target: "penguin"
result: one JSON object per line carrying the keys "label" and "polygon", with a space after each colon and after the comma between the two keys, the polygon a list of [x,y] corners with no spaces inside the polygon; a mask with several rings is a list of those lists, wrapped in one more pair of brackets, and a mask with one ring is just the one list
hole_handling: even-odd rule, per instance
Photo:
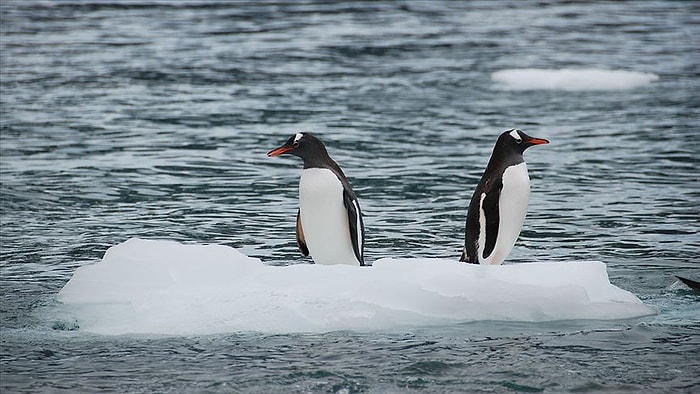
{"label": "penguin", "polygon": [[285,154],[295,155],[303,160],[303,168],[299,184],[299,205],[296,222],[296,242],[303,256],[310,255],[316,264],[348,264],[364,266],[364,249],[365,233],[361,209],[357,198],[341,168],[329,155],[322,141],[310,133],[296,133],[289,138],[284,145],[268,152],[269,158]]}
{"label": "penguin", "polygon": [[535,145],[549,144],[548,140],[529,136],[517,128],[504,131],[498,138],[485,171],[470,201],[466,220],[465,241],[460,261],[469,263],[497,265],[502,263],[510,253],[519,235],[527,210],[530,191],[530,180],[523,154],[526,149]]}

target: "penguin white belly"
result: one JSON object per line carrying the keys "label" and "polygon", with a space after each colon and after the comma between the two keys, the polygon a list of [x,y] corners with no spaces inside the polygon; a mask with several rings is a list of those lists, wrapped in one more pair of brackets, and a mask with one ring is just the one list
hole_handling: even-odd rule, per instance
{"label": "penguin white belly", "polygon": [[[480,264],[491,264],[495,265],[500,264],[508,257],[519,235],[526,215],[529,202],[530,186],[530,181],[527,169],[526,162],[509,167],[504,171],[502,180],[503,186],[500,194],[499,203],[499,220],[498,233],[493,251],[487,258],[483,259],[483,246],[479,246]],[[480,239],[485,239],[485,228],[482,209],[480,223],[482,223],[481,234]]]}
{"label": "penguin white belly", "polygon": [[359,262],[355,256],[351,242],[347,211],[343,202],[343,185],[331,170],[319,168],[310,168],[302,170],[299,189],[301,224],[303,229],[305,241],[312,259],[318,264],[346,264],[359,265]]}

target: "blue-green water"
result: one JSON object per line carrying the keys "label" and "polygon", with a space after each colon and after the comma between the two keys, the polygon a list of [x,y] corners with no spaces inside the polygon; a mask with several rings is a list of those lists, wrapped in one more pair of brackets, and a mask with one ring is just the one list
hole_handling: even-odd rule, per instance
{"label": "blue-green water", "polygon": [[[675,282],[674,274],[700,279],[700,94],[700,6],[695,2],[386,2],[181,2],[3,1],[0,5],[0,224],[1,341],[0,387],[3,392],[119,391],[134,392],[585,392],[694,392],[700,386],[700,298]],[[660,314],[630,321],[581,321],[546,323],[476,322],[393,332],[274,335],[247,333],[195,337],[95,336],[72,330],[52,313],[56,294],[78,267],[98,261],[108,247],[132,237],[172,239],[190,243],[223,243],[273,264],[305,263],[293,243],[299,161],[267,158],[264,154],[296,131],[316,132],[348,175],[363,206],[367,231],[366,261],[387,257],[459,257],[467,204],[498,134],[513,126],[553,142],[526,152],[532,183],[531,209],[509,262],[549,260],[600,260],[607,263],[611,282],[639,296]],[[493,71],[519,68],[594,68],[655,73],[660,79],[637,89],[612,91],[502,90],[489,78]]]}

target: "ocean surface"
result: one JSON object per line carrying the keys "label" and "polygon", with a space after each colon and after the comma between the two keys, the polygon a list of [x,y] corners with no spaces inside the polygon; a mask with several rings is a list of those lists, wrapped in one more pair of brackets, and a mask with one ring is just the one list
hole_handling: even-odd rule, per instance
{"label": "ocean surface", "polygon": [[[700,295],[677,282],[675,274],[700,281],[700,3],[688,1],[589,2],[453,1],[15,1],[0,1],[0,392],[50,392],[433,393],[460,392],[699,392],[700,384]],[[59,316],[56,296],[78,268],[98,262],[108,248],[133,237],[228,245],[273,265],[311,263],[297,252],[293,233],[301,162],[292,158],[268,158],[265,153],[298,131],[312,132],[322,138],[351,181],[365,214],[367,262],[387,257],[460,258],[467,204],[500,132],[514,127],[552,142],[526,151],[533,191],[523,231],[507,263],[594,260],[606,262],[611,283],[633,293],[659,313],[630,320],[572,320],[543,323],[480,321],[372,332],[352,331],[282,334],[247,332],[186,336],[89,334]],[[491,79],[494,72],[519,69],[624,71],[656,75],[656,79],[636,87],[574,86],[510,87]]]}

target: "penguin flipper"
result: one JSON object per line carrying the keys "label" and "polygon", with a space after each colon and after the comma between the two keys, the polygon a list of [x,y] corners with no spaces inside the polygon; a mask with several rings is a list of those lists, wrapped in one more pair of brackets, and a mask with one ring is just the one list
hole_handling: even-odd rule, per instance
{"label": "penguin flipper", "polygon": [[343,190],[343,202],[348,216],[349,230],[354,253],[361,266],[364,266],[363,252],[364,242],[364,227],[361,210],[358,202],[354,195],[346,189]]}
{"label": "penguin flipper", "polygon": [[499,179],[486,194],[483,199],[482,207],[485,218],[485,231],[486,237],[483,252],[483,258],[485,259],[489,257],[494,250],[496,245],[499,229],[500,218],[499,209],[499,204],[500,196],[503,186],[502,182]]}
{"label": "penguin flipper", "polygon": [[478,244],[480,233],[480,218],[481,206],[480,194],[481,183],[472,196],[468,209],[465,230],[465,238],[464,245],[462,249],[462,254],[460,258],[460,262],[479,264],[478,255]]}
{"label": "penguin flipper", "polygon": [[299,249],[304,256],[309,256],[309,251],[305,241],[303,229],[301,224],[300,213],[299,209],[297,213],[296,226],[296,241]]}

